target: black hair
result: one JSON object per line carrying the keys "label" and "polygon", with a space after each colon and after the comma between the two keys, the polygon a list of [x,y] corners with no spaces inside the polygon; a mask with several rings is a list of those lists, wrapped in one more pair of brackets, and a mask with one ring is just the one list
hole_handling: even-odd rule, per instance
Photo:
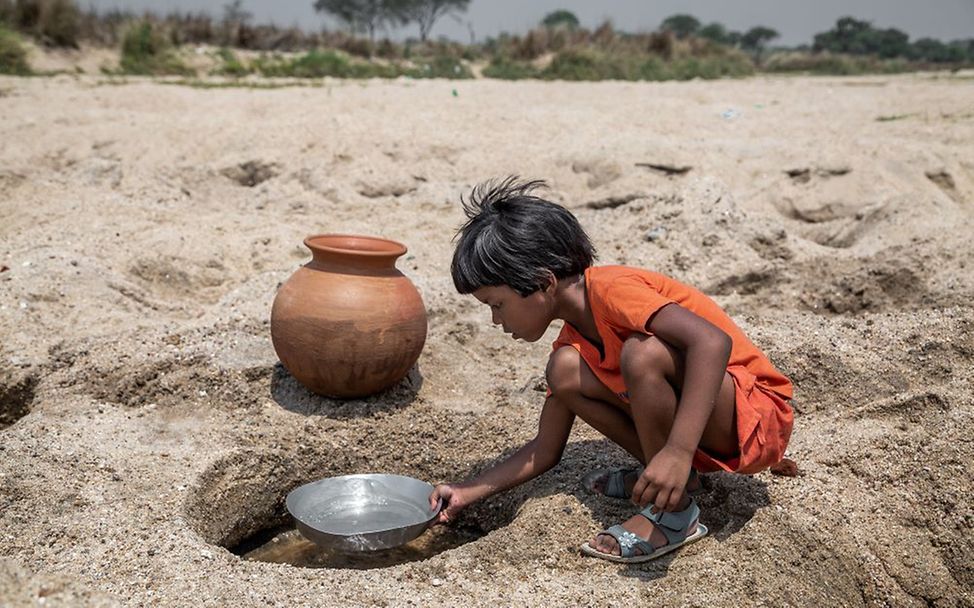
{"label": "black hair", "polygon": [[544,286],[549,271],[558,279],[579,274],[594,263],[595,251],[589,238],[573,214],[560,205],[532,195],[533,190],[547,186],[542,180],[522,181],[515,175],[502,180],[489,180],[474,186],[467,200],[460,199],[468,219],[457,232],[458,241],[451,265],[451,271],[455,288],[464,295],[486,286],[508,285],[522,296],[528,296]]}

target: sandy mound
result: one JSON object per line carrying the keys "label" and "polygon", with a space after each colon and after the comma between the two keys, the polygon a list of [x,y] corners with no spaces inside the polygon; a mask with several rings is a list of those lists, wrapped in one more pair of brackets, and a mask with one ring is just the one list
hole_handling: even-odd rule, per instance
{"label": "sandy mound", "polygon": [[[0,604],[59,605],[493,605],[628,604],[657,605],[974,606],[974,489],[966,464],[974,457],[971,384],[974,367],[974,248],[974,129],[969,84],[962,79],[908,76],[878,79],[768,79],[699,83],[325,82],[322,87],[269,90],[202,90],[142,82],[110,87],[88,78],[0,79],[0,294]],[[797,422],[790,453],[803,470],[800,477],[707,475],[701,506],[712,536],[648,566],[624,569],[579,556],[577,546],[594,532],[629,516],[627,506],[585,495],[577,480],[595,466],[626,464],[624,454],[579,424],[562,463],[548,475],[468,510],[454,535],[400,562],[329,561],[326,568],[305,568],[240,558],[284,523],[283,495],[296,485],[324,475],[378,471],[409,474],[432,481],[461,479],[532,438],[544,388],[541,376],[549,344],[513,343],[491,327],[486,309],[454,293],[448,271],[452,234],[462,218],[457,199],[479,180],[511,173],[549,180],[552,197],[571,207],[594,238],[602,262],[646,266],[701,286],[718,300],[796,383]],[[309,395],[276,363],[267,319],[275,290],[309,254],[299,245],[306,234],[327,231],[378,234],[402,241],[411,249],[398,265],[419,286],[430,315],[429,339],[417,369],[393,391],[367,400],[340,402]]]}

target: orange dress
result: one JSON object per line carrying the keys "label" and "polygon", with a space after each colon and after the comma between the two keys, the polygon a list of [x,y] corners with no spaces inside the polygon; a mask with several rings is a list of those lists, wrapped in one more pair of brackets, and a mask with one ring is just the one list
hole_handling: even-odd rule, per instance
{"label": "orange dress", "polygon": [[720,459],[699,449],[695,453],[693,466],[702,472],[722,470],[743,473],[754,473],[779,462],[784,455],[793,428],[793,412],[788,402],[793,396],[792,383],[773,366],[768,359],[716,303],[700,291],[660,274],[641,269],[621,266],[602,266],[585,269],[585,286],[589,302],[605,355],[567,322],[553,345],[554,350],[567,346],[575,348],[598,379],[627,403],[628,395],[620,367],[620,356],[624,341],[634,333],[651,334],[646,328],[651,317],[664,306],[675,303],[700,316],[724,331],[733,341],[727,370],[734,380],[736,389],[736,413],[739,453],[736,457]]}

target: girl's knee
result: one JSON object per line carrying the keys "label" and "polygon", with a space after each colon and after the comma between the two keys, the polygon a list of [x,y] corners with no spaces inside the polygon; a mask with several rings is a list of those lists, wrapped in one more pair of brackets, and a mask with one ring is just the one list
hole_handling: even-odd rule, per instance
{"label": "girl's knee", "polygon": [[581,356],[574,348],[565,346],[554,351],[549,357],[545,375],[548,387],[552,394],[558,396],[565,396],[571,394],[577,394],[581,392],[580,368],[582,364]]}
{"label": "girl's knee", "polygon": [[630,380],[652,378],[665,378],[672,375],[676,366],[676,354],[671,347],[654,336],[650,336],[643,334],[635,334],[626,339],[621,350],[620,361],[620,367],[624,378],[629,386]]}

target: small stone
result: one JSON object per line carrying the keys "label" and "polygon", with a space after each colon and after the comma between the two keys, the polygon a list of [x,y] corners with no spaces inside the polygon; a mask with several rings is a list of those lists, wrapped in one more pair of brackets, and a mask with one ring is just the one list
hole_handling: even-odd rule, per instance
{"label": "small stone", "polygon": [[205,559],[213,559],[213,553],[208,550],[204,550],[206,549],[200,551],[200,555]]}
{"label": "small stone", "polygon": [[658,226],[653,228],[646,233],[644,239],[650,242],[655,242],[663,238],[666,233],[666,229],[662,226]]}
{"label": "small stone", "polygon": [[431,583],[434,587],[438,587],[442,585],[444,581],[442,579],[438,578],[432,578]]}

